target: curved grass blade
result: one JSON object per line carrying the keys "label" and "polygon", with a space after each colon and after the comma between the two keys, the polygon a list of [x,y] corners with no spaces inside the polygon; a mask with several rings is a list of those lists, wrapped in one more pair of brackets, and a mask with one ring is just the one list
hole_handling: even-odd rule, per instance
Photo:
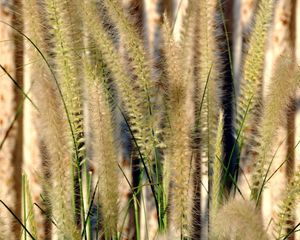
{"label": "curved grass blade", "polygon": [[260,188],[258,196],[256,202],[256,206],[258,206],[260,197],[261,197],[263,190],[264,187],[267,183],[275,174],[287,160],[290,154],[289,153],[285,161],[281,164],[280,165],[271,176],[271,177],[267,179],[268,173],[270,172],[271,166],[280,147],[284,142],[285,141],[282,141],[277,148],[270,162],[267,170],[263,180],[261,188]]}
{"label": "curved grass blade", "polygon": [[55,221],[48,215],[46,211],[41,208],[37,203],[34,203],[34,204],[47,218],[47,219],[51,221],[53,225],[57,227],[57,225]]}
{"label": "curved grass blade", "polygon": [[86,219],[84,221],[83,230],[81,236],[82,239],[84,235],[85,236],[86,231],[86,227],[89,220],[89,216],[91,215],[92,208],[95,197],[99,182],[99,178],[96,184],[95,188],[93,192],[92,198],[90,204],[87,214]]}
{"label": "curved grass blade", "polygon": [[[271,175],[267,180],[266,183],[275,175],[278,170],[279,172],[279,170],[286,162],[289,157],[290,157],[291,153],[289,153],[286,158],[279,166]],[[294,149],[296,149],[300,143],[300,139],[295,146]]]}
{"label": "curved grass blade", "polygon": [[16,112],[14,118],[10,124],[9,127],[6,132],[3,139],[2,140],[0,144],[0,150],[1,150],[5,142],[9,135],[9,134],[15,123],[16,122],[19,115],[20,114],[21,114],[24,102],[24,98],[18,107]]}
{"label": "curved grass blade", "polygon": [[9,72],[0,64],[0,67],[5,73],[12,81],[16,86],[20,92],[24,95],[24,97],[28,99],[34,107],[35,109],[39,111],[37,106],[31,99],[24,91],[17,81],[13,78]]}
{"label": "curved grass blade", "polygon": [[[72,140],[75,147],[77,142],[76,143],[75,131],[73,128],[70,117],[70,114],[65,101],[61,88],[54,72],[45,56],[37,46],[28,36],[18,29],[10,24],[4,21],[0,20],[0,23],[2,23],[10,27],[27,40],[31,43],[33,47],[37,50],[39,54],[42,58],[46,64],[50,72],[54,79],[56,85],[63,104],[64,108],[66,114],[72,137]],[[75,148],[75,154],[77,161],[80,157],[79,156],[78,148]]]}
{"label": "curved grass blade", "polygon": [[13,216],[17,221],[23,228],[30,237],[34,240],[36,240],[36,238],[30,233],[26,227],[22,222],[9,207],[0,199],[0,201],[4,206]]}
{"label": "curved grass blade", "polygon": [[296,229],[300,227],[300,223],[298,223],[295,227],[288,232],[288,234],[282,239],[284,240],[288,239],[290,235],[294,233],[295,232],[299,231],[300,229]]}

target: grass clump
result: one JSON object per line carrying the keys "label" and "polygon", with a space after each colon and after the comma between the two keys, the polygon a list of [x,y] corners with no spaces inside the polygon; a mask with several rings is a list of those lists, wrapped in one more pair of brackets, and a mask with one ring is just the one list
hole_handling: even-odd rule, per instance
{"label": "grass clump", "polygon": [[[164,18],[162,53],[158,60],[150,58],[140,31],[117,0],[89,1],[29,0],[24,6],[27,27],[25,33],[15,29],[30,46],[28,56],[37,62],[32,65],[31,78],[35,79],[32,92],[35,96],[39,117],[44,172],[38,174],[42,176],[45,219],[48,224],[47,237],[54,239],[141,239],[141,217],[143,212],[151,213],[157,227],[150,229],[147,217],[144,231],[154,231],[157,238],[193,239],[270,239],[262,222],[260,203],[265,186],[270,179],[271,153],[272,141],[289,105],[295,89],[299,86],[299,71],[294,62],[284,56],[278,65],[265,99],[262,98],[262,76],[266,42],[273,11],[273,2],[269,0],[260,0],[242,71],[243,73],[239,91],[225,93],[223,70],[228,66],[232,82],[233,70],[231,64],[231,46],[228,40],[225,53],[220,39],[228,39],[222,1],[189,1],[186,11],[179,40],[173,38],[176,19]],[[297,170],[288,186],[275,223],[275,239],[283,239],[297,229],[297,225],[290,225],[299,191],[299,175]],[[247,151],[253,140],[258,147],[250,150],[258,154],[253,164],[252,180],[250,184],[251,196],[243,196],[239,188],[237,169],[232,170],[232,166],[239,166],[239,159],[251,156]],[[23,239],[30,237],[34,239],[39,236],[28,182],[24,176],[22,205],[23,217]],[[225,96],[229,94],[234,102],[228,101],[233,114],[229,116],[234,124],[230,126],[224,122],[228,116]],[[227,149],[226,136],[228,132],[237,132],[233,148]],[[150,189],[152,208],[145,210],[142,201],[147,198],[144,188]],[[118,186],[124,180],[128,186],[129,192],[124,197]],[[250,129],[256,136],[246,136]],[[152,62],[159,62],[159,67],[153,66]],[[122,137],[127,143],[125,150]],[[240,93],[237,98],[232,97],[236,93]]]}

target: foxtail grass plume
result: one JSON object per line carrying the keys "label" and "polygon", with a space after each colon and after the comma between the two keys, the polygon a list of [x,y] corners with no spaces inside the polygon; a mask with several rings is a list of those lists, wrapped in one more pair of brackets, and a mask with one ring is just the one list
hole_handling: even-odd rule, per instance
{"label": "foxtail grass plume", "polygon": [[261,218],[260,213],[253,203],[243,200],[229,200],[218,212],[215,216],[212,216],[213,220],[213,224],[211,227],[211,239],[216,240],[254,240],[252,239],[269,240],[263,226],[263,223]]}
{"label": "foxtail grass plume", "polygon": [[258,156],[252,176],[251,195],[252,199],[259,202],[263,189],[265,186],[268,174],[268,170],[271,160],[272,141],[276,133],[278,127],[284,118],[292,96],[299,83],[299,75],[296,74],[296,67],[293,62],[289,58],[289,56],[282,56],[270,84],[267,95],[263,104],[261,123],[258,129],[259,131],[259,136],[258,141],[260,144],[257,150]]}

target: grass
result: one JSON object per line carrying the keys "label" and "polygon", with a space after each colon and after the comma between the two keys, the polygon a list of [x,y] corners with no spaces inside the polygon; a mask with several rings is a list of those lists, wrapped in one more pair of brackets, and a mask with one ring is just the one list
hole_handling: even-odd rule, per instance
{"label": "grass", "polygon": [[[277,66],[266,97],[262,97],[262,78],[265,49],[269,28],[272,20],[273,2],[269,0],[260,0],[244,63],[241,69],[239,96],[232,98],[234,102],[226,102],[224,94],[222,69],[226,68],[225,59],[229,59],[229,72],[233,83],[233,68],[230,45],[221,1],[202,1],[192,0],[186,10],[181,33],[181,41],[174,41],[173,30],[176,21],[165,17],[162,26],[163,41],[159,72],[155,67],[138,28],[116,0],[105,0],[101,2],[75,0],[71,1],[46,0],[41,3],[35,0],[27,0],[22,9],[24,16],[24,31],[1,20],[0,24],[8,26],[23,38],[31,65],[27,65],[24,70],[30,69],[31,91],[26,93],[15,78],[0,64],[3,71],[23,96],[23,101],[28,101],[38,113],[40,140],[39,147],[44,168],[39,170],[37,179],[43,187],[42,206],[33,201],[34,194],[27,174],[22,175],[22,216],[17,216],[4,200],[0,199],[4,209],[9,211],[21,227],[21,239],[44,239],[46,235],[55,239],[174,239],[241,239],[247,232],[251,239],[286,239],[298,230],[299,224],[294,222],[295,207],[299,196],[299,170],[295,169],[293,178],[288,184],[274,222],[274,228],[267,232],[261,217],[261,199],[267,184],[276,173],[269,172],[273,163],[272,142],[277,135],[276,130],[284,119],[293,94],[300,81],[300,70],[289,55],[283,56]],[[250,187],[251,197],[241,192],[237,170],[240,160],[253,157]],[[237,114],[230,116],[233,123],[230,127],[235,139],[230,149],[226,149],[226,133],[224,100]],[[10,239],[10,235],[5,235],[9,226],[0,226],[0,239]],[[44,222],[36,219],[37,206],[43,214]],[[225,54],[222,45],[222,38],[226,41]],[[15,122],[19,114],[18,110],[11,125]],[[9,133],[0,143],[2,147]],[[245,150],[250,146],[251,155]],[[248,135],[249,130],[256,134]]]}

